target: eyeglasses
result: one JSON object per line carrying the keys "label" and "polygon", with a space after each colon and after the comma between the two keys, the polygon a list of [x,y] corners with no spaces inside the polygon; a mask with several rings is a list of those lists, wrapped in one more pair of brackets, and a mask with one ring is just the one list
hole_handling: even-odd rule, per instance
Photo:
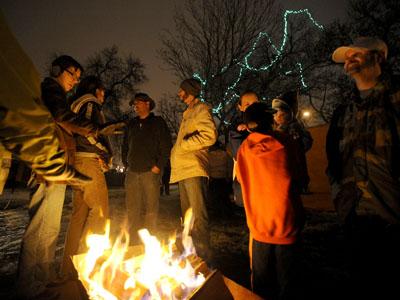
{"label": "eyeglasses", "polygon": [[79,76],[74,72],[69,71],[71,70],[65,69],[66,72],[69,73],[72,78],[78,82],[80,81],[80,76]]}
{"label": "eyeglasses", "polygon": [[135,100],[132,105],[135,106],[140,104],[144,104],[148,102],[147,101],[137,100]]}

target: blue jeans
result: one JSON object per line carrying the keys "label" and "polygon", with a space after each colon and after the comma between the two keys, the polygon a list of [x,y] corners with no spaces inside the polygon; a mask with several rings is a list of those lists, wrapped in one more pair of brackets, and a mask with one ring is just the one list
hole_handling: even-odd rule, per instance
{"label": "blue jeans", "polygon": [[192,177],[179,181],[179,187],[182,217],[184,217],[185,212],[191,207],[193,211],[194,221],[192,232],[192,236],[195,248],[198,255],[208,262],[211,260],[212,253],[210,245],[209,222],[208,214],[206,206],[206,201],[208,185],[208,179],[205,177]]}
{"label": "blue jeans", "polygon": [[251,254],[252,286],[253,291],[265,299],[298,299],[302,298],[298,293],[298,284],[299,258],[300,244],[298,243],[286,245],[282,245],[259,242],[253,239],[251,247]]}
{"label": "blue jeans", "polygon": [[30,220],[22,240],[18,269],[18,281],[17,285],[19,294],[29,297],[44,291],[45,285],[55,276],[55,268],[54,263],[57,239],[60,231],[62,212],[65,197],[66,185],[50,183],[46,186],[45,182],[36,186],[32,192],[31,200],[29,206],[29,210]]}
{"label": "blue jeans", "polygon": [[159,206],[160,188],[160,174],[156,174],[150,171],[146,172],[133,172],[128,170],[125,180],[125,190],[126,194],[125,199],[127,209],[129,229],[129,232],[131,240],[131,244],[135,244],[139,243],[137,231],[142,228],[147,228],[151,234],[155,234],[157,222]]}

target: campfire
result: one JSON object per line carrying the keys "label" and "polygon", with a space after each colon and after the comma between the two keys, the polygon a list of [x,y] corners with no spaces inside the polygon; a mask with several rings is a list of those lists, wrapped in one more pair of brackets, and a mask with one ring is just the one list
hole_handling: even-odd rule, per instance
{"label": "campfire", "polygon": [[129,234],[123,230],[112,245],[110,238],[110,225],[108,221],[103,235],[91,234],[87,236],[86,241],[88,248],[87,252],[73,257],[73,263],[79,275],[80,284],[76,285],[70,282],[62,287],[60,291],[61,296],[60,300],[86,300],[88,295],[90,299],[101,300],[148,300],[152,299],[163,300],[169,299],[176,300],[188,299],[193,300],[209,300],[213,299],[224,300],[240,299],[257,300],[262,299],[250,291],[224,276],[218,270],[210,270],[204,261],[197,256],[190,233],[194,220],[191,208],[185,214],[183,230],[177,242],[176,235],[170,238],[168,243],[163,244],[146,229],[139,230],[139,234],[144,246],[129,246]]}
{"label": "campfire", "polygon": [[[86,242],[88,247],[87,253],[79,255],[73,257],[73,263],[79,274],[79,278],[91,299],[189,299],[206,280],[208,268],[204,268],[205,263],[199,263],[199,259],[196,254],[192,239],[189,234],[193,224],[193,216],[190,208],[185,214],[183,231],[181,237],[183,251],[178,251],[176,244],[176,238],[172,237],[167,244],[163,244],[146,229],[140,229],[139,235],[143,243],[144,247],[139,246],[129,247],[129,235],[125,230],[120,234],[112,246],[110,240],[110,222],[107,223],[104,235],[92,234],[87,236]],[[203,266],[203,274],[200,266]]]}

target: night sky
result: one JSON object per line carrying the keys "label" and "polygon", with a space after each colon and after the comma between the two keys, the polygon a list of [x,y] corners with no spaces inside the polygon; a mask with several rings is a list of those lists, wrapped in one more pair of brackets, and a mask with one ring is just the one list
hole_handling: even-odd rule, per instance
{"label": "night sky", "polygon": [[[94,1],[72,0],[65,1],[55,0],[1,0],[1,9],[13,32],[40,72],[44,74],[51,55],[56,52],[69,54],[83,63],[88,56],[104,48],[116,44],[124,55],[131,52],[142,60],[146,67],[144,72],[150,80],[139,88],[158,99],[164,92],[176,92],[176,81],[172,73],[161,69],[162,61],[156,56],[156,50],[162,46],[159,40],[159,33],[166,28],[173,29],[173,23],[172,18],[175,4],[180,4],[183,0],[148,0],[144,1],[132,0],[98,0]],[[314,0],[280,0],[286,9],[293,9],[308,8],[318,22],[325,24],[336,18],[341,18],[345,17],[346,0],[332,0],[328,1]]]}

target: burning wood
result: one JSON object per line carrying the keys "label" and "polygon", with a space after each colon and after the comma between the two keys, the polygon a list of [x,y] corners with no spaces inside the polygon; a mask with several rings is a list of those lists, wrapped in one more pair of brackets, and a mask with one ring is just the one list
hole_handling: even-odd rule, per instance
{"label": "burning wood", "polygon": [[112,247],[109,238],[110,226],[108,222],[104,235],[88,235],[87,240],[88,252],[84,254],[73,257],[73,263],[79,274],[79,278],[87,290],[89,297],[96,299],[188,299],[193,291],[205,282],[205,274],[200,273],[193,265],[194,261],[198,267],[202,267],[203,272],[208,270],[197,258],[189,232],[193,224],[192,213],[189,209],[185,215],[184,228],[182,236],[183,253],[179,253],[175,245],[176,238],[170,239],[168,245],[163,245],[145,229],[140,230],[139,234],[144,245],[144,253],[141,247],[129,247],[129,236],[125,231],[120,235]]}
{"label": "burning wood", "polygon": [[[81,281],[90,299],[112,300],[125,299],[177,299],[218,299],[222,300],[235,299],[227,286],[232,287],[237,291],[241,291],[240,295],[248,299],[257,299],[257,297],[249,291],[225,278],[217,271],[210,271],[206,264],[197,256],[189,233],[193,223],[192,213],[189,209],[185,215],[184,228],[182,234],[182,251],[177,250],[175,237],[170,239],[168,245],[163,245],[145,229],[140,230],[139,234],[145,246],[137,246],[129,247],[129,234],[123,231],[112,246],[109,238],[110,226],[108,222],[104,235],[91,235],[87,237],[88,252],[73,257],[73,263],[78,272]],[[67,299],[85,299],[81,296]]]}

